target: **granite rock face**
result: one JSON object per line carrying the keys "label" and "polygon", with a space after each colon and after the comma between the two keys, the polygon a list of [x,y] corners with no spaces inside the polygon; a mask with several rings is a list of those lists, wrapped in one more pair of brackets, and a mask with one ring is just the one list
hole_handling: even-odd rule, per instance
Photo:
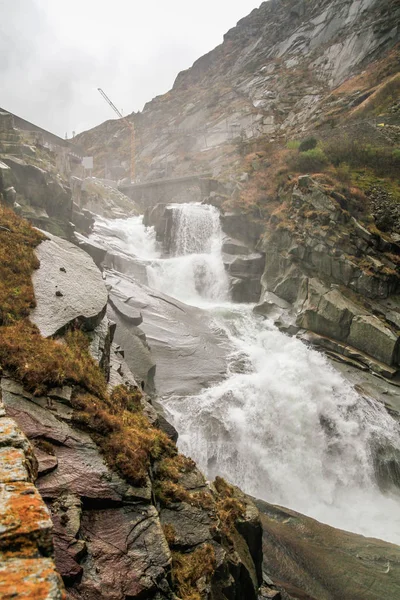
{"label": "granite rock face", "polygon": [[[278,223],[271,223],[262,243],[266,258],[265,268],[262,280],[264,290],[279,297],[293,306],[292,319],[298,328],[308,330],[317,335],[318,345],[340,356],[347,355],[376,372],[389,377],[395,376],[399,366],[399,347],[398,324],[400,320],[400,280],[398,269],[391,259],[400,252],[397,243],[383,238],[377,232],[371,233],[365,225],[351,215],[351,200],[341,207],[336,196],[308,177],[304,177],[286,198],[287,212]],[[256,309],[262,313],[261,306]]]}
{"label": "granite rock face", "polygon": [[263,570],[267,579],[279,580],[281,588],[292,597],[314,600],[354,600],[358,596],[366,600],[376,600],[385,598],[395,600],[399,592],[400,548],[392,544],[332,528],[293,511],[256,500],[256,505],[260,512],[263,529],[263,545],[264,555]]}
{"label": "granite rock face", "polygon": [[71,243],[48,233],[49,239],[41,243],[35,252],[41,264],[40,268],[33,274],[33,282],[37,306],[32,312],[30,317],[32,322],[37,325],[44,337],[52,336],[63,331],[73,323],[80,323],[85,330],[93,330],[101,321],[105,314],[107,301],[107,292],[100,272],[89,255]]}
{"label": "granite rock face", "polygon": [[[263,3],[225,34],[223,43],[194,63],[192,67],[178,75],[172,90],[148,103],[139,115],[130,115],[140,136],[141,147],[137,157],[137,168],[141,181],[203,172],[218,176],[230,172],[240,161],[241,143],[264,136],[267,142],[302,135],[320,123],[321,117],[336,107],[331,91],[346,79],[359,72],[369,63],[382,57],[399,41],[400,9],[396,0],[277,0]],[[121,121],[109,121],[89,131],[78,135],[76,139],[92,156],[104,158],[104,151],[124,164],[127,175],[128,155],[128,132]]]}
{"label": "granite rock face", "polygon": [[[101,597],[114,600],[129,598],[173,598],[171,583],[171,550],[192,552],[201,545],[212,543],[218,558],[218,573],[212,587],[218,588],[223,583],[225,597],[241,598],[237,590],[246,589],[246,598],[256,599],[261,570],[261,532],[258,514],[251,502],[246,501],[246,516],[238,521],[234,550],[221,543],[218,517],[213,504],[213,491],[196,468],[182,478],[182,488],[188,492],[203,490],[210,503],[197,508],[189,503],[177,500],[164,509],[154,502],[154,483],[152,475],[143,487],[133,487],[107,466],[97,447],[88,434],[75,428],[72,419],[72,411],[65,393],[51,398],[51,411],[49,399],[34,397],[12,380],[3,379],[2,386],[7,413],[24,429],[34,445],[39,465],[38,490],[50,509],[53,525],[50,520],[48,511],[32,484],[21,481],[6,485],[6,493],[2,494],[3,509],[1,519],[10,524],[10,534],[2,533],[0,540],[8,549],[24,536],[39,547],[46,556],[51,550],[51,531],[54,523],[53,536],[57,569],[63,578],[71,598],[94,599]],[[23,521],[18,511],[10,508],[10,494],[19,509],[18,498],[29,496],[28,517]],[[167,544],[163,527],[167,524],[175,530],[174,543]]]}

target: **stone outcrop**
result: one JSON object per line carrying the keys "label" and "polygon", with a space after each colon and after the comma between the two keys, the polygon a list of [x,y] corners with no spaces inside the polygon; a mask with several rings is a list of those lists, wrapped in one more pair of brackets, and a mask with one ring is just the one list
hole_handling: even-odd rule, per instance
{"label": "stone outcrop", "polygon": [[[195,468],[181,479],[180,484],[187,493],[200,492],[205,496],[204,507],[177,500],[164,508],[154,504],[153,478],[144,487],[132,487],[108,467],[91,437],[73,426],[73,410],[68,400],[68,390],[54,390],[49,397],[34,397],[13,381],[3,378],[1,385],[7,413],[17,421],[33,442],[39,466],[38,490],[50,509],[54,526],[54,540],[56,565],[63,578],[71,597],[89,599],[103,597],[119,600],[127,597],[172,598],[171,579],[171,551],[190,552],[204,544],[211,544],[216,554],[217,568],[212,589],[223,591],[223,597],[256,599],[261,567],[260,539],[261,533],[258,514],[251,502],[247,501],[244,517],[239,519],[232,547],[221,545],[218,516],[213,507],[213,495],[217,493],[209,488],[200,472]],[[51,523],[46,508],[41,504],[41,513],[34,510],[21,533],[13,527],[13,536],[27,535],[48,552],[47,546],[50,542]],[[128,375],[126,367],[116,369],[122,381],[135,381]],[[174,531],[173,541],[166,542],[163,527],[167,526]],[[26,486],[26,482],[17,482],[11,492],[18,493],[16,487]],[[30,446],[25,438],[25,442],[15,441],[15,445]],[[35,529],[35,514],[41,529]],[[10,431],[9,436],[19,440],[18,436]],[[8,549],[11,542],[3,537]],[[237,497],[243,500],[241,493],[237,491]],[[8,441],[4,434],[1,439]]]}
{"label": "stone outcrop", "polygon": [[[253,504],[238,491],[224,483],[222,489],[207,483],[192,461],[182,458],[184,467],[174,467],[169,482],[161,457],[154,457],[143,481],[134,485],[113,469],[99,447],[99,435],[108,435],[82,425],[75,401],[79,390],[75,387],[49,388],[44,396],[35,396],[3,372],[0,384],[3,401],[0,420],[0,502],[2,506],[0,521],[0,557],[7,561],[7,585],[0,581],[0,590],[7,599],[15,592],[24,597],[64,600],[63,588],[50,558],[54,547],[56,568],[64,581],[70,598],[93,600],[103,597],[112,600],[148,598],[171,600],[177,597],[176,561],[194,560],[198,551],[208,554],[212,569],[191,584],[202,599],[217,597],[256,600],[261,582],[261,530],[258,513]],[[58,277],[67,275],[71,289],[78,280],[84,293],[70,296],[72,309],[56,322],[53,313],[59,314],[58,305],[41,293],[41,277],[34,280],[38,315],[47,315],[40,320],[32,316],[44,335],[59,335],[80,319],[80,326],[87,331],[90,353],[105,373],[110,389],[123,383],[131,390],[139,390],[141,381],[136,351],[129,347],[128,362],[133,357],[134,376],[124,358],[124,350],[113,341],[115,327],[104,314],[104,303],[107,299],[104,281],[89,255],[64,240],[52,237],[37,248],[41,263],[35,275],[46,274],[53,287]],[[125,279],[118,286],[110,286],[110,307],[129,335],[136,338],[147,349],[148,361],[152,359],[145,335],[138,327],[142,320],[140,312],[148,306],[151,291]],[[156,411],[146,394],[140,399],[140,418],[176,439],[176,432]],[[225,502],[234,502],[238,513],[225,525],[223,507]],[[182,309],[161,295],[155,300],[182,314]],[[33,585],[41,586],[37,595],[24,589],[27,572]],[[178,491],[170,497],[168,484]],[[37,490],[31,481],[38,473]],[[28,553],[21,553],[26,544]],[[45,325],[56,323],[51,329]]]}
{"label": "stone outcrop", "polygon": [[13,598],[34,598],[38,600],[66,600],[65,591],[53,560],[53,526],[48,509],[34,484],[38,473],[38,464],[31,444],[13,419],[5,415],[5,406],[0,395],[0,597],[6,600]]}
{"label": "stone outcrop", "polygon": [[[271,218],[269,232],[264,236],[263,247],[267,258],[262,282],[265,290],[273,293],[293,305],[293,320],[298,328],[305,329],[317,334],[317,344],[341,355],[348,354],[379,373],[394,377],[399,365],[399,348],[398,325],[400,321],[400,280],[397,266],[392,262],[392,256],[399,253],[397,243],[374,232],[370,233],[368,223],[363,224],[349,213],[353,208],[350,200],[329,191],[306,175],[300,178],[299,183],[286,198],[287,212],[277,220]],[[260,305],[258,312],[263,312]]]}
{"label": "stone outcrop", "polygon": [[[198,309],[184,304],[160,292],[156,293],[130,276],[106,270],[106,281],[110,291],[110,301],[108,309],[108,317],[118,324],[114,340],[126,350],[126,361],[139,380],[144,382],[146,391],[152,392],[156,381],[157,390],[160,395],[176,394],[185,395],[194,393],[214,381],[219,381],[225,372],[225,351],[222,345],[223,340],[214,333],[204,317],[204,313]],[[138,324],[143,316],[143,323],[138,330]]]}
{"label": "stone outcrop", "polygon": [[35,252],[42,266],[34,273],[33,282],[37,306],[32,312],[30,317],[32,322],[37,325],[44,338],[61,332],[74,323],[79,324],[86,330],[93,330],[101,321],[105,314],[107,301],[107,292],[100,272],[89,255],[71,243],[49,234],[49,239],[42,242]]}

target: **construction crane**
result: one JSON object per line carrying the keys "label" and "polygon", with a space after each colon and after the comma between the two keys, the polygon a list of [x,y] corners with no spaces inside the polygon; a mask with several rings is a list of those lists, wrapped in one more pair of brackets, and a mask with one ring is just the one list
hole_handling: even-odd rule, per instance
{"label": "construction crane", "polygon": [[134,124],[121,114],[119,110],[101,88],[98,88],[98,90],[104,99],[110,106],[118,116],[118,117],[122,119],[124,123],[130,130],[131,135],[130,138],[131,161],[130,176],[133,183],[136,178],[136,163],[135,159],[136,155],[136,143],[135,128]]}

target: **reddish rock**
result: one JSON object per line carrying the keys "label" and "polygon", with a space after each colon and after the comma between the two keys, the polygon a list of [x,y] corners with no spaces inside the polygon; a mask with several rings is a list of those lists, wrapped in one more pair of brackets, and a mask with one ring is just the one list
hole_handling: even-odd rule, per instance
{"label": "reddish rock", "polygon": [[0,598],[3,600],[14,600],[17,598],[21,600],[66,600],[66,595],[59,575],[56,571],[53,561],[47,558],[33,559],[16,559],[0,561]]}

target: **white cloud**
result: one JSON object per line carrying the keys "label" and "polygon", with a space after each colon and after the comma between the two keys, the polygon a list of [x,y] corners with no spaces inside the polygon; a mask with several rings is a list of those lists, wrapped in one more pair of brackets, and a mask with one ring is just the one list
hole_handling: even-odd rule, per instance
{"label": "white cloud", "polygon": [[0,0],[0,50],[1,106],[59,134],[82,131],[114,116],[97,91],[97,87],[102,87],[118,107],[126,113],[140,110],[147,101],[171,88],[178,72],[189,67],[199,57],[221,43],[224,33],[260,4],[260,0],[204,0],[197,2],[177,0],[64,0]]}

